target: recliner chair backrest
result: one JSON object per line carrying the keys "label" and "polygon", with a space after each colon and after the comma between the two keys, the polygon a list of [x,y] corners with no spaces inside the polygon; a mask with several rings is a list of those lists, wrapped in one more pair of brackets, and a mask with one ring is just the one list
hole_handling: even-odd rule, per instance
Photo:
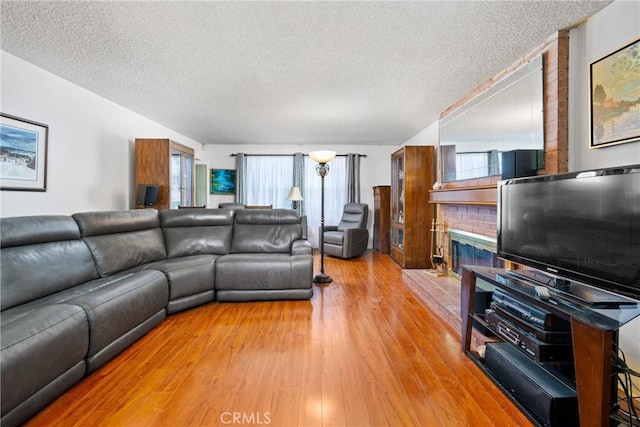
{"label": "recliner chair backrest", "polygon": [[49,216],[13,217],[0,219],[0,262],[2,270],[0,277],[0,308],[4,310],[63,290],[99,277],[89,248],[81,238],[79,227],[70,216]]}
{"label": "recliner chair backrest", "polygon": [[342,231],[343,230],[353,228],[366,228],[368,217],[368,205],[363,203],[347,203],[344,207],[341,220],[338,226],[338,230]]}
{"label": "recliner chair backrest", "polygon": [[168,258],[196,255],[207,254],[222,255],[229,253],[230,249],[233,229],[234,211],[230,209],[204,209],[186,210],[166,210],[160,211],[160,224],[163,232]]}
{"label": "recliner chair backrest", "polygon": [[84,212],[71,215],[79,226],[81,234],[91,252],[100,276],[103,277],[145,264],[167,258],[163,235],[160,228],[158,211],[154,209],[136,209],[138,210],[118,211]]}

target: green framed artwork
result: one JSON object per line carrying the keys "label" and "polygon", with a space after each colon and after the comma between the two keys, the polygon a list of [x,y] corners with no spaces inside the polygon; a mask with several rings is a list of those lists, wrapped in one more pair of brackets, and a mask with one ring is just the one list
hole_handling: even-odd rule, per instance
{"label": "green framed artwork", "polygon": [[640,39],[627,45],[595,61],[590,64],[590,105],[591,125],[590,148],[597,148],[640,140]]}
{"label": "green framed artwork", "polygon": [[211,169],[210,192],[212,194],[216,194],[235,195],[236,183],[236,171],[232,169]]}

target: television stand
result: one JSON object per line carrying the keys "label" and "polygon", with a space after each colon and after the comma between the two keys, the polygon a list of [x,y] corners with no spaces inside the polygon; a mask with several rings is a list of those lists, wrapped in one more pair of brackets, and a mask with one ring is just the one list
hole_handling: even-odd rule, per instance
{"label": "television stand", "polygon": [[[612,353],[618,339],[618,331],[620,327],[640,315],[640,304],[627,304],[613,308],[605,308],[583,303],[560,294],[555,295],[552,301],[543,301],[535,297],[535,287],[523,280],[507,274],[507,270],[489,267],[463,266],[461,285],[461,308],[462,322],[461,341],[462,349],[485,373],[489,374],[478,354],[471,351],[471,335],[474,321],[479,317],[473,313],[476,288],[476,281],[483,281],[505,291],[529,305],[546,310],[570,322],[571,328],[576,390],[580,423],[581,427],[611,425],[611,414],[616,387],[617,376],[612,374]],[[535,422],[539,422],[506,390],[505,393]]]}

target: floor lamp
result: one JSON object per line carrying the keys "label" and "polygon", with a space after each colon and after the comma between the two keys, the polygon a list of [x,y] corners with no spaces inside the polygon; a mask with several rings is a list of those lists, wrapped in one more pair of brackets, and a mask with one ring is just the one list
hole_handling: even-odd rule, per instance
{"label": "floor lamp", "polygon": [[316,274],[313,279],[313,282],[318,283],[328,283],[333,280],[329,275],[324,273],[324,180],[329,170],[329,166],[326,164],[336,156],[336,152],[332,151],[315,151],[308,154],[313,161],[318,163],[316,166],[316,171],[321,178],[321,201],[320,232],[320,238],[319,242],[321,261],[321,268],[320,273]]}

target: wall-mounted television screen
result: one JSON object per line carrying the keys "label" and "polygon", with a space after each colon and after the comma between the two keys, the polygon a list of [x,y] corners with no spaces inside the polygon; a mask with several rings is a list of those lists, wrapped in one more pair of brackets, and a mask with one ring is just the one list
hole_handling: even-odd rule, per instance
{"label": "wall-mounted television screen", "polygon": [[[551,276],[576,281],[620,295],[640,300],[640,165],[509,180],[499,182],[498,231],[497,245],[498,257],[537,269]],[[596,303],[601,296],[587,297],[587,302]]]}

